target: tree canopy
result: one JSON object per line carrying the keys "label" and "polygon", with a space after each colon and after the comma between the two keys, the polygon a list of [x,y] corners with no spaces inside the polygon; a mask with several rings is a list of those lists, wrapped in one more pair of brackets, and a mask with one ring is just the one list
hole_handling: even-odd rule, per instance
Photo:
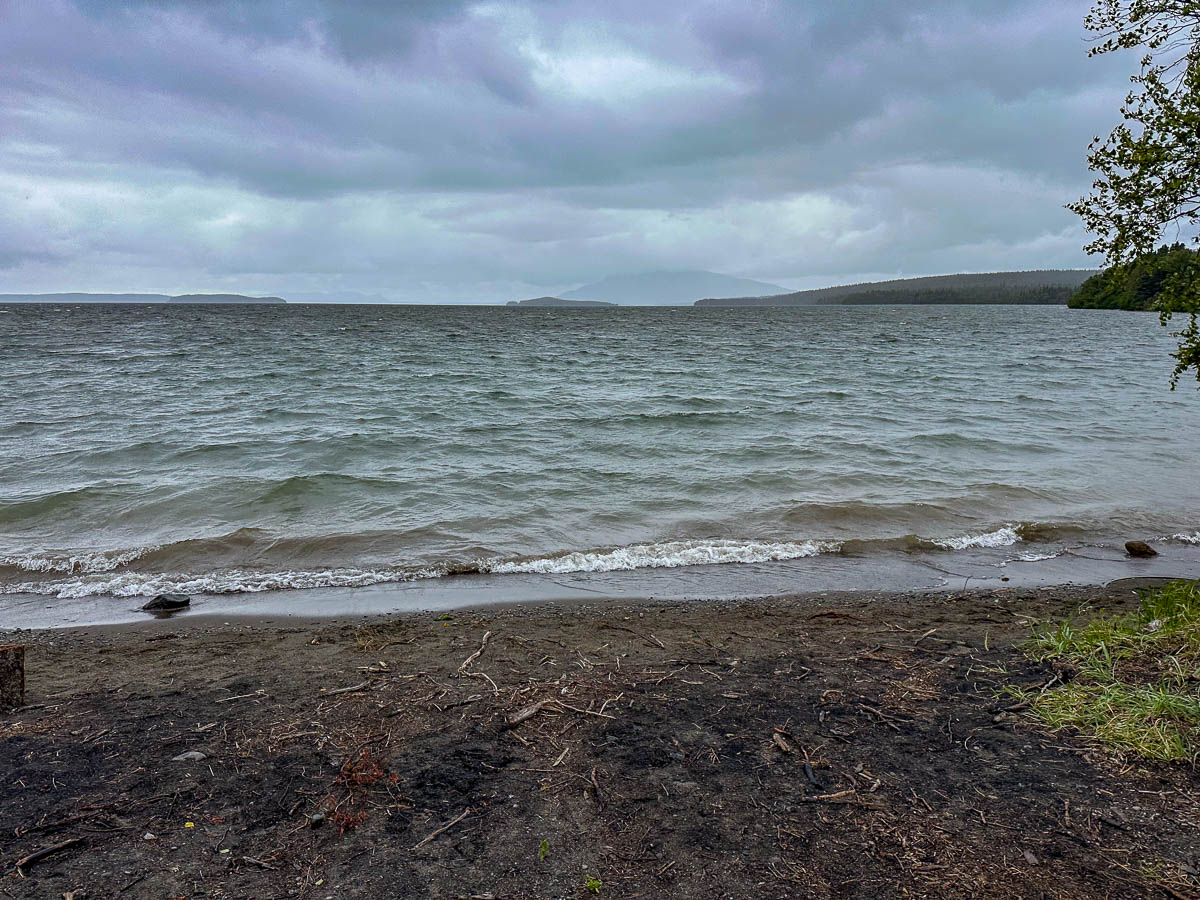
{"label": "tree canopy", "polygon": [[1190,249],[1180,242],[1139,256],[1130,263],[1111,267],[1087,279],[1069,301],[1070,308],[1099,308],[1133,310],[1158,310],[1163,291],[1179,276],[1186,274],[1197,261],[1200,251]]}
{"label": "tree canopy", "polygon": [[[1151,253],[1171,229],[1200,243],[1195,232],[1200,224],[1200,0],[1097,0],[1084,24],[1098,38],[1089,55],[1141,48],[1140,70],[1130,78],[1134,86],[1120,110],[1123,120],[1104,140],[1098,137],[1089,146],[1089,167],[1097,174],[1090,194],[1068,207],[1081,216],[1094,239],[1085,249],[1102,255],[1118,275],[1128,274],[1138,258]],[[1180,340],[1171,385],[1191,369],[1200,381],[1200,257],[1192,253],[1157,285],[1155,305],[1164,323],[1176,315],[1187,315],[1187,324],[1172,334]]]}

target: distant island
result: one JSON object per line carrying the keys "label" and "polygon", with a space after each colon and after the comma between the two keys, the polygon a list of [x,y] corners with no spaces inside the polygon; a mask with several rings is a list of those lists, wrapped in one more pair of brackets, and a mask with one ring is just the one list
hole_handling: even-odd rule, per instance
{"label": "distant island", "polygon": [[131,304],[283,304],[288,301],[278,297],[253,297],[237,294],[195,294],[173,295],[130,293],[49,293],[45,294],[0,294],[0,304],[13,303],[38,303],[61,304],[90,303]]}
{"label": "distant island", "polygon": [[513,307],[554,308],[585,307],[613,307],[619,305],[615,303],[590,300],[572,300],[549,296],[545,296],[519,301],[510,301],[505,305]]}
{"label": "distant island", "polygon": [[747,307],[914,304],[993,304],[1066,305],[1084,282],[1096,274],[1095,270],[1038,270],[1031,271],[933,276],[840,286],[781,294],[720,298],[712,297],[696,301],[696,307]]}
{"label": "distant island", "polygon": [[787,289],[778,285],[699,270],[659,271],[611,276],[599,281],[561,294],[561,299],[598,301],[623,305],[690,305],[699,297],[717,298],[786,293]]}

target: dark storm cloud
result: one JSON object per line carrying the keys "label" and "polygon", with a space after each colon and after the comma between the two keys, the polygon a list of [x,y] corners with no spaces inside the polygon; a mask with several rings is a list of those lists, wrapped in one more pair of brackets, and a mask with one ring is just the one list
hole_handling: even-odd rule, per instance
{"label": "dark storm cloud", "polygon": [[1087,4],[976,0],[909,5],[886,2],[583,2],[568,0],[518,3],[157,0],[141,3],[12,0],[0,7],[0,213],[21,226],[0,229],[0,261],[14,290],[67,288],[305,290],[354,286],[407,299],[501,299],[527,285],[563,285],[629,269],[701,267],[795,284],[885,273],[1085,264],[1078,225],[1061,207],[1087,186],[1083,154],[1088,138],[1110,126],[1125,85],[1121,60],[1086,60],[1081,23]]}

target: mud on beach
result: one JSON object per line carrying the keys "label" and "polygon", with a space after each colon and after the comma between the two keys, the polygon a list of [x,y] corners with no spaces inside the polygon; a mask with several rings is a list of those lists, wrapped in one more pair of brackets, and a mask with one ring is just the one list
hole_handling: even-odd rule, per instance
{"label": "mud on beach", "polygon": [[1047,735],[998,691],[1005,683],[1039,686],[1062,674],[1024,659],[1017,648],[1033,623],[1136,602],[1129,590],[1059,588],[951,594],[850,594],[719,603],[512,607],[447,616],[431,614],[349,621],[219,621],[183,616],[133,627],[8,634],[27,644],[28,706],[0,716],[0,896],[17,898],[434,897],[440,898],[1059,897],[1200,897],[1200,784],[1191,768],[1120,761],[1067,735]]}

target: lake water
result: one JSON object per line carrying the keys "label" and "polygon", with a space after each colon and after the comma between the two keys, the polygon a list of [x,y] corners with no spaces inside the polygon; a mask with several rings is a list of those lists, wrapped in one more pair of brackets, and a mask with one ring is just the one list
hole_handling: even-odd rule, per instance
{"label": "lake water", "polygon": [[[889,572],[919,565],[931,583],[947,583],[969,563],[986,579],[1042,564],[1043,576],[1087,580],[1091,556],[1113,563],[1122,540],[1149,538],[1180,572],[1200,569],[1200,397],[1191,383],[1169,393],[1171,338],[1152,315],[1039,307],[841,307],[737,310],[649,308],[542,310],[471,307],[295,306],[14,306],[0,307],[0,610],[135,607],[133,600],[166,591],[267,598],[277,607],[300,589],[386,585],[530,584],[538,578],[601,591],[621,572],[625,591],[756,589],[747,572],[765,573],[782,587],[889,586]],[[665,574],[705,574],[709,581],[664,582]]]}

